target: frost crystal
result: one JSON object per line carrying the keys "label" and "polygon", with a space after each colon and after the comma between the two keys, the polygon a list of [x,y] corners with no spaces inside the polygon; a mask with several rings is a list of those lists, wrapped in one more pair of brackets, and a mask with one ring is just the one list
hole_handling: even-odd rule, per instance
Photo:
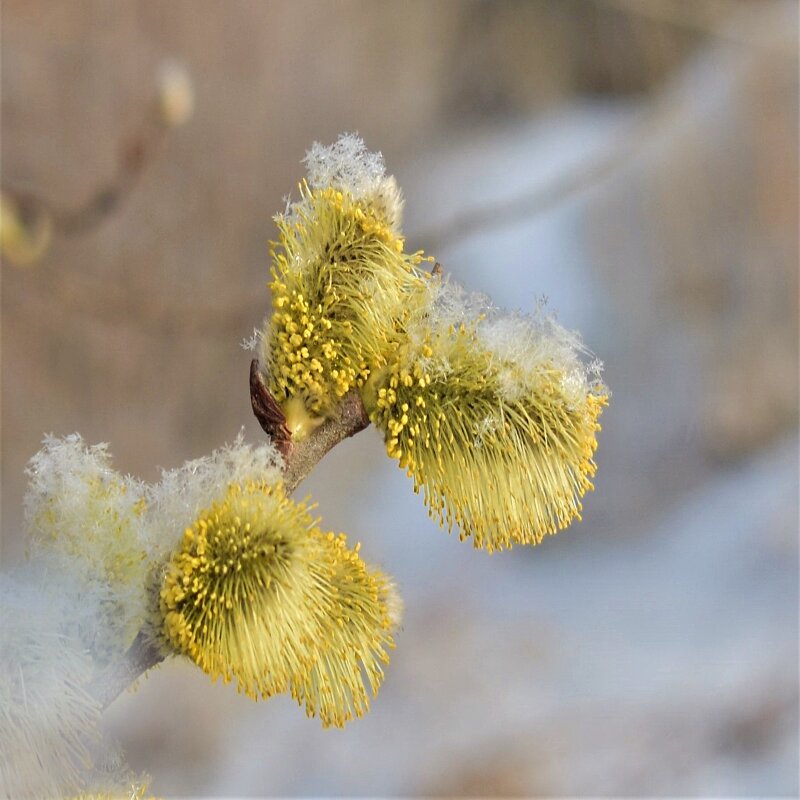
{"label": "frost crystal", "polygon": [[[306,183],[312,191],[328,188],[348,193],[355,201],[362,201],[380,213],[391,229],[399,233],[403,202],[402,194],[393,176],[387,176],[383,157],[380,152],[369,152],[360,136],[354,133],[347,133],[340,136],[333,144],[325,146],[318,142],[314,143],[303,160],[307,173]],[[288,202],[286,215],[294,222],[305,206],[302,199],[297,203]]]}
{"label": "frost crystal", "polygon": [[386,177],[385,164],[381,153],[368,151],[362,139],[356,134],[342,134],[333,145],[325,146],[318,142],[314,143],[303,160],[307,170],[308,182],[312,190],[329,187],[347,191],[356,199],[363,199],[374,194]]}

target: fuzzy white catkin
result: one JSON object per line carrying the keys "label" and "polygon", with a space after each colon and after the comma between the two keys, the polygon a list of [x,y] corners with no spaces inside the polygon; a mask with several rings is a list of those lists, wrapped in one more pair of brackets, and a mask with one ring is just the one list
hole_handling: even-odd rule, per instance
{"label": "fuzzy white catkin", "polygon": [[77,587],[52,563],[41,560],[25,569],[0,575],[0,798],[58,797],[81,789],[89,763],[92,744],[96,740],[100,709],[87,691],[94,669],[91,657],[74,632],[81,624],[70,596],[77,595]]}
{"label": "fuzzy white catkin", "polygon": [[31,459],[27,471],[30,480],[25,499],[25,509],[30,538],[29,550],[34,559],[44,553],[55,562],[60,572],[71,576],[80,589],[85,607],[96,610],[95,621],[82,631],[83,641],[99,661],[109,661],[124,654],[148,614],[145,587],[148,555],[159,541],[144,512],[144,484],[113,469],[106,444],[88,446],[79,435],[73,434],[62,439],[46,436],[43,448]]}
{"label": "fuzzy white catkin", "polygon": [[81,585],[63,567],[62,563],[45,555],[13,571],[0,573],[0,799],[13,800],[20,798],[58,798],[85,791],[127,796],[133,786],[146,781],[146,776],[137,776],[129,770],[116,743],[99,729],[101,709],[89,688],[99,680],[98,664],[83,643],[81,634],[97,619],[96,610],[87,604]]}

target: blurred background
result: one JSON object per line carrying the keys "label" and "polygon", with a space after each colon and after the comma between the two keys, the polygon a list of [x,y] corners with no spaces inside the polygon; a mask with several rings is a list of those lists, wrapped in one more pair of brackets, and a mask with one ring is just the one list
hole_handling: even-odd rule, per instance
{"label": "blurred background", "polygon": [[583,522],[537,547],[488,556],[438,530],[372,429],[336,448],[300,490],[314,495],[326,525],[362,542],[365,556],[396,576],[408,609],[386,682],[370,714],[342,731],[323,731],[286,697],[254,705],[181,661],[163,665],[108,710],[107,725],[135,767],[152,774],[151,791],[163,796],[364,795],[392,796],[689,795],[798,795],[798,6],[790,0],[447,0],[428,2],[197,0],[4,0],[2,12],[2,563],[23,558],[24,467],[46,431],[110,442],[117,468],[147,478],[231,440],[243,425],[251,442],[263,436],[250,411],[245,339],[268,312],[268,240],[275,234],[271,218],[304,173],[300,161],[309,144],[355,130],[384,157],[406,193],[408,245],[433,253],[452,278],[510,308],[532,309],[540,297],[604,362],[613,400],[603,419],[595,493],[587,498]]}

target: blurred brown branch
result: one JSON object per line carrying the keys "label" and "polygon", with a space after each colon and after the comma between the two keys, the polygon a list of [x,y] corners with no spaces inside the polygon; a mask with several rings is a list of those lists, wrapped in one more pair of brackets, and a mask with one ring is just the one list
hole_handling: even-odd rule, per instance
{"label": "blurred brown branch", "polygon": [[[184,123],[192,112],[192,88],[188,74],[178,65],[169,63],[163,66],[158,79],[157,93],[138,130],[122,142],[118,152],[116,171],[103,185],[98,186],[84,202],[73,206],[64,206],[55,202],[33,186],[10,184],[2,186],[3,206],[3,252],[11,261],[22,264],[34,263],[45,254],[51,235],[68,237],[88,234],[99,227],[119,209],[133,192],[143,174],[154,162],[170,130]],[[47,230],[46,242],[39,231],[44,225]],[[14,236],[9,248],[9,229]]]}
{"label": "blurred brown branch", "polygon": [[168,129],[150,114],[142,128],[120,148],[116,173],[104,184],[96,188],[88,199],[79,205],[68,207],[62,206],[43,195],[40,191],[32,187],[16,184],[5,185],[2,189],[4,195],[13,199],[29,218],[46,217],[50,219],[54,234],[68,237],[87,234],[102,225],[105,220],[118,210],[131,194],[144,171],[154,161]]}

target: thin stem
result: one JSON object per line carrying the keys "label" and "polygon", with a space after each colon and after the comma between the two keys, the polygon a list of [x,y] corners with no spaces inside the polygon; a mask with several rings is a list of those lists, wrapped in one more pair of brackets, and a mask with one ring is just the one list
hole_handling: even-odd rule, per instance
{"label": "thin stem", "polygon": [[287,493],[292,493],[307,476],[328,451],[344,440],[368,427],[370,421],[359,393],[354,390],[345,395],[336,415],[329,418],[306,439],[291,446],[285,458],[284,482]]}
{"label": "thin stem", "polygon": [[148,670],[164,660],[164,655],[144,633],[140,632],[123,659],[114,662],[98,674],[89,686],[88,690],[104,711],[118,696]]}
{"label": "thin stem", "polygon": [[287,493],[292,493],[330,449],[345,439],[361,431],[369,425],[369,418],[359,392],[353,389],[343,397],[338,409],[307,437],[299,442],[294,442],[283,412],[266,385],[260,370],[258,359],[251,361],[250,378],[251,406],[262,428],[270,437],[284,459],[284,485]]}

